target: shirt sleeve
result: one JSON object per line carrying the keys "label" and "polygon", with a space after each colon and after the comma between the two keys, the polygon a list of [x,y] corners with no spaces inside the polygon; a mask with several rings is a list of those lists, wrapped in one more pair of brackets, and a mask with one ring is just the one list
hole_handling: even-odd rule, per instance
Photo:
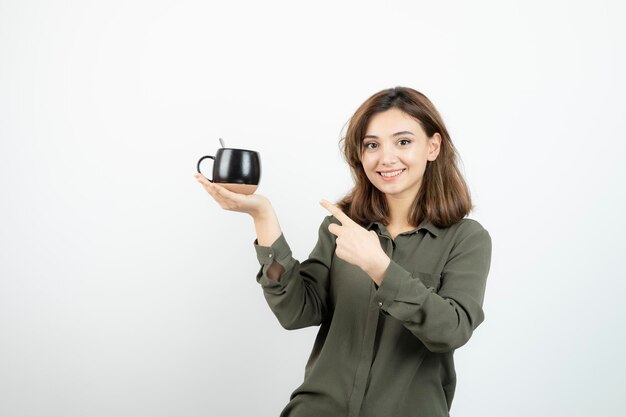
{"label": "shirt sleeve", "polygon": [[460,238],[453,248],[443,269],[439,291],[435,293],[435,288],[426,286],[418,276],[414,276],[409,272],[392,260],[386,271],[376,296],[379,306],[388,314],[403,322],[406,327],[432,352],[444,352],[451,351],[465,344],[469,339],[473,332],[484,319],[482,307],[486,282],[490,267],[492,246],[490,234],[477,222],[468,222],[468,227],[463,230],[459,229]]}
{"label": "shirt sleeve", "polygon": [[[289,330],[319,325],[329,316],[329,306],[328,302],[330,267],[335,247],[335,237],[327,230],[333,216],[327,216],[319,227],[318,240],[314,248],[307,259],[301,263],[292,257],[292,252],[283,234],[269,247],[258,245],[258,238],[253,242],[261,267],[256,276],[257,281],[261,286],[269,306],[282,326]],[[285,269],[278,283],[267,276],[267,271],[274,261],[278,262]]]}

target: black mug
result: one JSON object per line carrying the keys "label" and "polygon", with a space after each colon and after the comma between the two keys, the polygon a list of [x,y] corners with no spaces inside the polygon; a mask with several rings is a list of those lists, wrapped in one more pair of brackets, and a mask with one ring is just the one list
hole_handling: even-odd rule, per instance
{"label": "black mug", "polygon": [[206,155],[200,158],[197,165],[197,171],[202,174],[200,169],[200,165],[203,160],[208,158],[213,159],[213,165],[212,178],[205,176],[211,182],[218,183],[233,192],[244,194],[253,194],[256,190],[260,181],[261,171],[260,156],[258,152],[244,149],[226,148],[219,148],[215,156]]}

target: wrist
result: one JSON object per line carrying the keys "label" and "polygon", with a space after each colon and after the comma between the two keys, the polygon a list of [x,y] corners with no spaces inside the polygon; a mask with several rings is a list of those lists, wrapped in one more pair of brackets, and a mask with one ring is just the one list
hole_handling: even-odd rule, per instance
{"label": "wrist", "polygon": [[364,270],[372,279],[379,287],[383,280],[386,271],[390,264],[391,260],[385,253],[381,251],[380,256],[376,257]]}
{"label": "wrist", "polygon": [[266,208],[254,212],[253,219],[258,242],[258,245],[263,246],[271,246],[280,236],[282,232],[276,214],[268,201]]}
{"label": "wrist", "polygon": [[249,213],[252,218],[253,218],[255,222],[260,221],[265,221],[272,218],[274,216],[273,209],[270,202],[266,202],[268,203],[264,203],[254,210]]}

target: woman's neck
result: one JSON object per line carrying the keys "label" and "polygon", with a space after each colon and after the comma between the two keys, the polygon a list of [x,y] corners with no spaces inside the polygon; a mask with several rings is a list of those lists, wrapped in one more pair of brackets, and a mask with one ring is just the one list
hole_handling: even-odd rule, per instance
{"label": "woman's neck", "polygon": [[403,198],[391,197],[387,196],[387,201],[389,208],[390,222],[388,226],[395,229],[402,228],[411,227],[415,226],[410,224],[408,218],[412,205],[414,198]]}

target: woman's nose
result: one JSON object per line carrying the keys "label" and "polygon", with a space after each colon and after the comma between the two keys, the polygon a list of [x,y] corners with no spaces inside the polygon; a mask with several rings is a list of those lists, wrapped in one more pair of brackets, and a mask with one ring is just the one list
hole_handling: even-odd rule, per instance
{"label": "woman's nose", "polygon": [[396,163],[397,161],[397,156],[395,151],[396,150],[391,147],[382,147],[382,151],[381,153],[382,163],[386,165],[390,165]]}

